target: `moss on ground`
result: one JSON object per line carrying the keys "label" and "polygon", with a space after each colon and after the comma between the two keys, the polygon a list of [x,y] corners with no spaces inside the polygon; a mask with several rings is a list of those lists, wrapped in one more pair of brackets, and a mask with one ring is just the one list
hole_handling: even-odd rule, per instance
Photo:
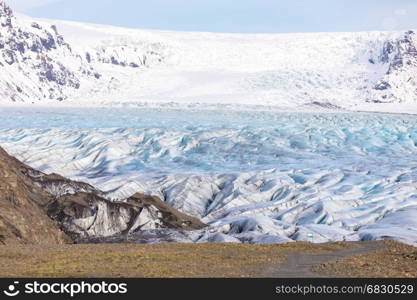
{"label": "moss on ground", "polygon": [[360,277],[393,278],[417,278],[417,248],[408,245],[402,244],[392,241],[384,241],[386,249],[376,251],[361,255],[345,258],[334,262],[330,262],[313,268],[313,271],[326,276],[337,277],[351,277],[355,278]]}
{"label": "moss on ground", "polygon": [[[105,277],[148,277],[152,278],[199,277],[265,277],[265,270],[282,263],[289,254],[296,253],[325,253],[343,250],[356,245],[345,242],[321,244],[313,244],[301,242],[293,243],[274,245],[214,244],[93,244],[42,246],[0,246],[0,277],[90,277],[94,278]],[[405,267],[415,267],[415,248],[396,243],[390,242],[387,250],[379,251],[371,260],[367,258],[354,258],[358,263],[349,264],[349,259],[342,261],[343,265],[335,267],[332,263],[317,267],[318,272],[332,276],[336,275],[350,276],[362,275],[372,277],[373,272],[378,275],[382,274],[402,277],[415,274],[415,272],[404,273]],[[394,268],[386,263],[382,263],[378,259],[390,260],[396,263],[393,257],[398,260],[398,268]],[[370,265],[369,272],[362,272],[363,268],[359,267],[366,259]],[[350,272],[344,275],[343,270]]]}

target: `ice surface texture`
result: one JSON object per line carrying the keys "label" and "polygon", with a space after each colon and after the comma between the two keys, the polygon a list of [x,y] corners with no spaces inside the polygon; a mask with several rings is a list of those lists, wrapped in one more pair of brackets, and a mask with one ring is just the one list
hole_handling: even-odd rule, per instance
{"label": "ice surface texture", "polygon": [[211,228],[199,234],[190,234],[189,241],[239,241],[253,243],[265,243],[298,240],[324,241],[392,238],[413,244],[417,244],[417,128],[416,116],[372,114],[329,114],[207,111],[111,110],[102,109],[86,111],[68,110],[64,113],[51,110],[3,110],[0,115],[0,144],[8,151],[31,166],[46,172],[56,172],[73,179],[85,181],[107,192],[109,198],[125,198],[137,192],[155,194],[178,209],[210,224]]}

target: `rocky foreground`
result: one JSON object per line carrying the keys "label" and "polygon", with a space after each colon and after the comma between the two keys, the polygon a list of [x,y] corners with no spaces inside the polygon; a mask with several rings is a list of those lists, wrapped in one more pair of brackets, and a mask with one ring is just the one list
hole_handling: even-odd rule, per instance
{"label": "rocky foreground", "polygon": [[120,238],[128,234],[150,229],[172,229],[185,230],[200,229],[207,226],[197,219],[186,215],[171,207],[157,197],[140,194],[136,194],[127,199],[116,201],[110,201],[104,198],[104,193],[85,183],[72,181],[56,174],[48,175],[33,169],[7,154],[4,150],[0,147],[0,244],[59,244],[79,242],[113,236]]}

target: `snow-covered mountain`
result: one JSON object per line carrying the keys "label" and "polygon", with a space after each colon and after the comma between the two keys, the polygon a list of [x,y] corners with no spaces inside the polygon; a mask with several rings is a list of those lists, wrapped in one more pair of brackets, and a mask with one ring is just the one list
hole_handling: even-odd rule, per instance
{"label": "snow-covered mountain", "polygon": [[21,15],[15,17],[4,2],[0,2],[0,67],[1,104],[36,102],[51,105],[63,100],[68,106],[103,105],[157,105],[172,106],[201,104],[205,107],[223,105],[257,105],[308,109],[318,107],[364,110],[417,112],[417,37],[414,31],[396,32],[326,33],[294,34],[226,34],[179,32],[128,29],[108,26],[59,21],[37,20]]}
{"label": "snow-covered mountain", "polygon": [[47,99],[62,101],[67,98],[72,92],[80,89],[81,85],[91,80],[97,80],[100,76],[78,53],[74,52],[72,48],[58,32],[56,26],[42,26],[35,22],[28,24],[21,23],[14,17],[12,11],[4,2],[0,2],[0,47],[1,51],[0,60],[1,71],[0,76],[0,96],[3,102],[13,101],[18,102],[32,102]]}

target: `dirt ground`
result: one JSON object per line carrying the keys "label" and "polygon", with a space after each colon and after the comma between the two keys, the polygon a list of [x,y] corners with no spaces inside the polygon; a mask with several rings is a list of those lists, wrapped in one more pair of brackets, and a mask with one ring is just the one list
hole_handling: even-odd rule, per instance
{"label": "dirt ground", "polygon": [[[140,277],[161,278],[194,277],[279,277],[285,276],[294,277],[336,276],[341,277],[417,277],[417,262],[416,258],[417,248],[393,242],[367,242],[367,244],[343,242],[321,244],[293,243],[274,245],[210,244],[95,244],[44,246],[0,246],[0,277],[76,277],[87,278],[110,277]],[[311,262],[308,269],[297,267],[297,261],[305,264],[305,260]],[[288,268],[296,270],[293,274],[285,273]]]}
{"label": "dirt ground", "polygon": [[393,277],[412,278],[417,278],[417,248],[411,246],[389,241],[385,241],[383,245],[387,246],[383,249],[349,257],[326,263],[313,267],[312,270],[324,276],[341,277],[372,277],[389,278]]}

